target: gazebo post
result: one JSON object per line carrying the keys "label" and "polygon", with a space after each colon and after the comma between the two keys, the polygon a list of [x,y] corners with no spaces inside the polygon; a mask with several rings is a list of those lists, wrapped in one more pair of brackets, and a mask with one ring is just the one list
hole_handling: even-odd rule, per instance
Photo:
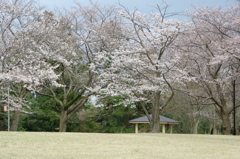
{"label": "gazebo post", "polygon": [[146,133],[146,123],[144,123],[144,133]]}
{"label": "gazebo post", "polygon": [[162,126],[162,133],[166,134],[165,133],[165,123],[163,123]]}
{"label": "gazebo post", "polygon": [[172,134],[173,128],[172,130],[173,126],[172,124],[169,124],[170,128],[170,134]]}
{"label": "gazebo post", "polygon": [[136,123],[135,126],[135,133],[138,133],[138,123]]}

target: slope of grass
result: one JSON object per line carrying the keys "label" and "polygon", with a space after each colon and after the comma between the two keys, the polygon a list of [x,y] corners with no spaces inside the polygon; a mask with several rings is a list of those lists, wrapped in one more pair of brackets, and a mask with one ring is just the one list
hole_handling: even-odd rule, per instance
{"label": "slope of grass", "polygon": [[109,159],[116,158],[131,159],[135,158],[137,159],[160,158],[181,159],[212,158],[223,159],[227,158],[232,159],[236,159],[240,158],[240,136],[204,135],[193,135],[171,134],[107,134],[85,133],[63,133],[29,132],[0,132],[0,158],[9,159],[53,159],[65,159],[94,158],[98,159],[105,158]]}

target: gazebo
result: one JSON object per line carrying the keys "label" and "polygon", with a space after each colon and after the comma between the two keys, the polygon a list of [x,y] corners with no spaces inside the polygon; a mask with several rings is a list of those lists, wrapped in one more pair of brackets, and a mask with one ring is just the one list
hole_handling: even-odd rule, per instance
{"label": "gazebo", "polygon": [[[165,133],[165,125],[168,124],[169,124],[170,128],[170,132],[172,135],[172,125],[174,124],[178,124],[179,122],[172,119],[170,119],[166,117],[160,115],[160,117],[159,115],[160,119],[159,123],[162,124],[162,133]],[[146,133],[146,124],[149,123],[150,123],[147,117],[148,116],[142,116],[144,117],[137,118],[129,121],[129,123],[135,123],[135,133],[138,133],[138,125],[139,123],[143,123],[144,125],[144,133]],[[151,115],[150,116],[151,118]]]}

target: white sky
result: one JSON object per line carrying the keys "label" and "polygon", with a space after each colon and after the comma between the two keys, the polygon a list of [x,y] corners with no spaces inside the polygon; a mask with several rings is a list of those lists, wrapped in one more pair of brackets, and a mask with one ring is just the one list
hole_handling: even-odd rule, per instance
{"label": "white sky", "polygon": [[[204,6],[218,7],[219,6],[225,7],[230,4],[231,5],[237,5],[237,0],[165,0],[166,3],[171,6],[170,11],[173,12],[178,12],[186,10],[192,11],[192,9],[191,5]],[[156,4],[161,4],[163,0],[91,0],[94,2],[98,1],[99,4],[116,4],[117,6],[118,2],[119,2],[131,10],[137,9],[141,12],[146,13],[152,12],[151,11]],[[49,9],[54,9],[55,7],[60,8],[64,8],[71,9],[72,6],[74,6],[75,2],[79,2],[84,5],[89,5],[89,1],[87,0],[36,0],[39,1],[39,4],[45,6]]]}

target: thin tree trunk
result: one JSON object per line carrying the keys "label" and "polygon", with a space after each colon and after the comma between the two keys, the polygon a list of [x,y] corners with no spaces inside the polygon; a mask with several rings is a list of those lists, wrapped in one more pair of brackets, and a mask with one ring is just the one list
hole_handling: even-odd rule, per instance
{"label": "thin tree trunk", "polygon": [[20,119],[21,114],[21,110],[15,110],[14,113],[13,118],[11,124],[10,131],[17,131],[18,129],[18,127]]}
{"label": "thin tree trunk", "polygon": [[67,122],[68,118],[67,113],[69,111],[65,110],[62,110],[60,118],[59,128],[59,132],[66,132],[67,128]]}
{"label": "thin tree trunk", "polygon": [[217,126],[217,120],[215,118],[213,121],[213,134],[217,134],[218,132],[217,128],[218,124]]}

